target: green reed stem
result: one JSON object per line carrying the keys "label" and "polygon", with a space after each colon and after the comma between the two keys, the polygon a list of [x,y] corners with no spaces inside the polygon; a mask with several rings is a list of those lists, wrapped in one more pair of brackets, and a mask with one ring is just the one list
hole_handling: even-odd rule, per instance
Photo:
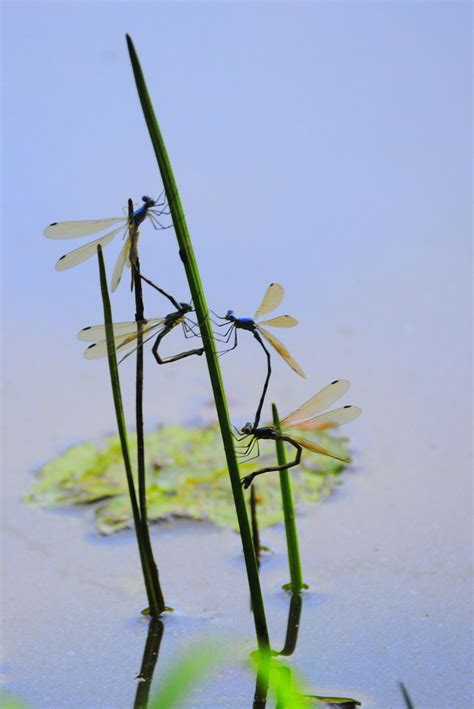
{"label": "green reed stem", "polygon": [[149,697],[152,680],[158,658],[161,643],[164,631],[164,624],[160,619],[152,618],[150,622],[140,671],[137,677],[138,681],[133,709],[147,709],[149,704]]}
{"label": "green reed stem", "polygon": [[150,536],[147,513],[144,432],[143,405],[143,382],[144,378],[143,335],[144,306],[137,245],[138,231],[132,220],[133,208],[133,202],[129,198],[128,203],[129,225],[131,243],[135,244],[133,258],[132,273],[135,297],[135,320],[137,324],[136,378],[136,404],[135,409],[136,417],[138,494],[143,543],[149,570],[150,579],[160,614],[167,610],[160,582],[158,570],[154,557]]}
{"label": "green reed stem", "polygon": [[150,571],[149,561],[144,543],[142,526],[139,508],[136,495],[128,444],[128,439],[123,408],[113,330],[113,324],[111,307],[104,261],[101,246],[98,245],[98,256],[101,292],[102,296],[107,345],[108,362],[116,417],[128,487],[134,521],[136,535],[143,575],[151,614],[157,617],[160,613],[160,607],[156,595]]}
{"label": "green reed stem", "polygon": [[253,543],[257,562],[257,567],[260,568],[260,557],[261,553],[260,538],[257,510],[256,484],[254,482],[250,487],[250,508],[251,526]]}
{"label": "green reed stem", "polygon": [[[282,470],[279,473],[287,543],[290,578],[291,579],[290,586],[293,593],[301,591],[305,586],[302,575],[298,539],[296,526],[294,505],[290,479],[288,470]],[[286,454],[283,441],[276,439],[276,449],[278,464],[285,465],[287,461]],[[276,405],[272,404],[273,423],[276,429],[280,432],[280,421]]]}
{"label": "green reed stem", "polygon": [[263,652],[268,651],[270,646],[264,607],[250,527],[240,480],[238,465],[235,454],[225,394],[204,292],[199,271],[172,168],[156,118],[138,58],[131,38],[127,34],[127,43],[138,93],[161,175],[179,246],[179,253],[185,269],[203,342],[228,468],[243,548],[259,649]]}
{"label": "green reed stem", "polygon": [[285,643],[283,649],[277,654],[281,656],[289,656],[293,654],[296,648],[299,630],[302,607],[302,597],[301,593],[291,593]]}

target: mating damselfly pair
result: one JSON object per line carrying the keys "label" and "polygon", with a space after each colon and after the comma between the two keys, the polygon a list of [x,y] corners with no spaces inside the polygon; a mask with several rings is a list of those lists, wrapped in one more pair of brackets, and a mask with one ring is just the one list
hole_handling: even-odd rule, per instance
{"label": "mating damselfly pair", "polygon": [[[350,459],[338,455],[309,440],[287,433],[292,430],[319,431],[330,429],[353,420],[360,415],[361,410],[358,406],[347,405],[321,415],[323,410],[343,396],[350,386],[347,380],[335,380],[282,420],[280,430],[271,425],[259,426],[261,414],[272,371],[270,353],[265,343],[270,344],[299,376],[305,377],[304,372],[285,347],[267,328],[291,328],[299,323],[291,315],[281,315],[265,320],[261,318],[274,312],[282,302],[285,290],[279,283],[271,283],[253,317],[236,317],[234,310],[228,310],[222,317],[212,310],[208,316],[219,331],[213,335],[217,343],[227,345],[232,340],[230,347],[216,351],[219,356],[233,350],[238,346],[238,330],[250,332],[265,352],[267,363],[267,373],[253,423],[247,423],[236,436],[239,442],[250,437],[248,445],[236,446],[241,456],[249,459],[256,447],[258,457],[260,440],[282,440],[297,449],[294,460],[283,465],[269,466],[245,476],[242,480],[243,487],[248,487],[256,476],[267,472],[288,469],[299,464],[303,448],[348,463]],[[118,223],[121,225],[93,241],[62,256],[56,264],[56,270],[65,270],[81,263],[96,254],[98,246],[105,246],[120,233],[125,240],[114,268],[111,286],[113,292],[118,287],[125,265],[134,267],[140,225],[148,218],[156,230],[166,228],[159,219],[169,213],[165,200],[143,197],[143,205],[133,211],[129,216],[69,222],[56,222],[48,226],[44,233],[48,238],[67,239],[99,233]],[[175,310],[167,315],[139,321],[119,322],[113,324],[113,340],[116,352],[125,359],[137,349],[137,340],[143,344],[155,337],[152,352],[158,364],[168,364],[192,355],[202,355],[205,348],[201,347],[163,358],[158,350],[163,338],[180,324],[186,338],[200,336],[200,327],[188,316],[193,310],[192,304],[179,301],[145,277],[140,276],[173,303]],[[78,339],[91,343],[85,351],[85,357],[91,360],[108,354],[105,324],[85,327],[78,334]]]}

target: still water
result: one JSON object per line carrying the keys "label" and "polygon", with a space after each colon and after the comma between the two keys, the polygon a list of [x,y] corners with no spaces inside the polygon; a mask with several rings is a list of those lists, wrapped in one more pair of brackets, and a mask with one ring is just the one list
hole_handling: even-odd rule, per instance
{"label": "still water", "polygon": [[[332,334],[342,350],[351,351],[352,399],[364,408],[364,416],[344,431],[352,437],[354,462],[330,497],[298,517],[304,578],[311,588],[304,595],[298,643],[289,663],[299,671],[312,693],[353,696],[366,706],[403,707],[396,682],[405,682],[417,707],[464,707],[470,703],[465,671],[469,650],[468,615],[469,582],[465,535],[468,506],[460,492],[468,476],[467,452],[451,443],[459,436],[468,417],[467,402],[451,390],[432,388],[443,353],[426,360],[420,346],[418,358],[402,360],[382,338],[335,330]],[[37,361],[55,376],[41,377],[25,368],[23,378],[7,376],[4,428],[4,592],[3,599],[5,658],[3,673],[7,689],[34,707],[132,707],[147,634],[147,622],[138,614],[145,602],[134,537],[131,531],[100,539],[92,530],[92,510],[49,511],[26,508],[19,499],[28,487],[33,469],[75,440],[100,437],[114,428],[105,363],[81,362],[79,353],[58,347],[48,362],[47,347],[38,346]],[[158,684],[179,652],[191,643],[217,635],[240,645],[244,655],[254,647],[248,592],[238,535],[207,524],[178,520],[153,527],[153,541],[167,602],[176,610],[166,617],[154,682]],[[196,361],[184,370],[177,388],[177,367],[172,374],[156,375],[150,358],[148,370],[151,392],[147,399],[147,421],[155,422],[157,401],[165,402],[167,421],[189,421],[207,417],[205,364]],[[273,646],[284,647],[289,598],[280,588],[288,579],[283,526],[264,531],[262,542],[273,550],[263,560],[261,576]],[[230,666],[192,692],[186,707],[251,707],[255,680],[239,667]],[[223,362],[236,422],[246,417],[260,380],[250,342],[242,345],[240,360]],[[291,407],[301,399],[304,383],[296,390],[278,362],[281,384],[275,384],[271,396]],[[405,346],[416,352],[413,340],[421,336],[407,327]],[[440,430],[440,409],[457,415]],[[333,359],[320,351],[321,369],[330,371]],[[9,357],[25,364],[25,351],[11,349]],[[248,365],[245,391],[238,377],[243,361]],[[373,355],[369,369],[363,356],[369,338]],[[300,352],[316,348],[303,337]],[[131,385],[125,388],[126,405],[131,406]],[[122,373],[132,379],[133,365]],[[454,381],[461,379],[459,368],[453,374]],[[71,370],[79,377],[70,384]]]}

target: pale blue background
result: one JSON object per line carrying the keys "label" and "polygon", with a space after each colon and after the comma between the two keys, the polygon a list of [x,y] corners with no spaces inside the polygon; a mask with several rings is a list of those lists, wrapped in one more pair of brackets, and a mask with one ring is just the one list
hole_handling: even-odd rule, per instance
{"label": "pale blue background", "polygon": [[[128,31],[135,41],[174,167],[211,307],[252,315],[269,281],[280,281],[287,288],[283,310],[299,318],[300,327],[281,336],[308,374],[305,383],[277,360],[270,395],[285,412],[338,376],[353,381],[350,400],[361,405],[365,415],[346,431],[354,440],[355,466],[347,497],[321,508],[321,534],[302,552],[327,574],[328,602],[318,609],[318,631],[326,640],[323,668],[328,685],[372,692],[382,708],[400,701],[395,681],[402,678],[412,688],[416,707],[434,707],[449,685],[463,707],[471,700],[466,682],[469,647],[469,523],[470,369],[471,5],[462,2],[328,3],[15,3],[3,4],[4,99],[3,168],[3,318],[6,499],[14,542],[7,616],[12,622],[25,607],[45,617],[58,608],[69,618],[68,593],[54,597],[54,609],[36,605],[48,602],[53,584],[44,579],[51,562],[24,546],[24,524],[47,549],[64,535],[63,520],[24,510],[16,501],[28,485],[30,468],[72,442],[115,429],[105,363],[83,361],[75,332],[102,319],[95,260],[63,273],[53,271],[57,257],[81,242],[45,240],[41,233],[49,221],[117,216],[128,198],[160,192],[160,181],[134,87],[123,35]],[[148,366],[147,421],[188,420],[201,415],[210,390],[203,361],[192,360],[165,371]],[[243,338],[239,351],[222,360],[235,422],[249,419],[265,368],[250,338]],[[148,225],[142,229],[142,261],[148,273],[183,300],[188,293],[172,232],[156,232]],[[133,318],[130,294],[124,282],[112,303],[116,320]],[[168,312],[168,306],[150,294],[145,309],[152,316]],[[24,660],[11,622],[14,675]],[[126,404],[131,404],[133,365],[123,367]],[[34,702],[35,692],[22,676],[12,687]],[[39,564],[37,580],[25,589],[22,581],[35,562]],[[118,241],[104,251],[110,269],[119,251]],[[313,680],[307,653],[303,670]],[[73,588],[83,583],[70,571]],[[112,681],[107,698],[120,689]],[[341,642],[350,658],[340,659]],[[178,336],[169,347],[182,346]]]}
{"label": "pale blue background", "polygon": [[[302,329],[288,333],[286,341],[309,375],[311,391],[336,375],[355,379],[355,368],[371,369],[387,353],[410,363],[417,348],[430,378],[436,353],[447,347],[441,372],[464,357],[469,276],[470,98],[470,6],[462,3],[6,3],[4,7],[5,108],[4,115],[4,289],[7,299],[4,321],[17,364],[27,350],[48,350],[52,368],[67,378],[95,376],[98,367],[81,361],[75,331],[101,317],[95,260],[65,273],[54,273],[55,259],[80,242],[55,242],[42,239],[42,230],[50,221],[118,215],[128,197],[160,192],[160,181],[137,99],[124,42],[125,30],[135,39],[176,173],[210,303],[219,312],[231,307],[251,315],[269,281],[280,281],[288,288],[284,309],[300,318]],[[142,257],[149,273],[182,298],[188,296],[172,233],[157,233],[143,229]],[[115,319],[131,319],[130,299],[124,283],[114,301]],[[291,372],[281,367],[280,381],[296,387],[298,402],[304,394]],[[167,305],[149,296],[147,311],[151,315],[167,312]],[[117,241],[105,252],[111,269],[120,245]],[[194,362],[179,374],[194,381]],[[347,344],[350,332],[361,336],[360,346]]]}

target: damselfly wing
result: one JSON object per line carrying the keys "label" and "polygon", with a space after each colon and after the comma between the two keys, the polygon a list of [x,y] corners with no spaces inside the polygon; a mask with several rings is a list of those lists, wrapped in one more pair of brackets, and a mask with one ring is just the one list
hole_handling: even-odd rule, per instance
{"label": "damselfly wing", "polygon": [[103,248],[107,245],[119,234],[125,240],[115,266],[111,283],[111,290],[115,291],[120,282],[124,266],[130,264],[130,252],[138,237],[138,227],[148,217],[156,228],[165,228],[159,223],[158,218],[164,211],[160,202],[147,197],[143,197],[144,204],[134,211],[132,216],[134,229],[131,229],[128,216],[107,218],[96,220],[86,220],[62,222],[55,222],[49,225],[44,231],[45,237],[53,239],[70,239],[88,236],[104,231],[116,224],[120,225],[100,237],[63,255],[57,262],[55,268],[59,271],[71,268],[83,262],[97,254],[97,249],[99,245]]}
{"label": "damselfly wing", "polygon": [[343,456],[327,449],[315,442],[294,435],[292,431],[323,431],[337,427],[355,419],[361,414],[361,409],[357,406],[347,405],[322,414],[320,412],[340,399],[350,387],[350,383],[346,380],[335,380],[283,419],[280,423],[280,431],[270,424],[256,429],[249,423],[242,430],[243,435],[251,435],[252,439],[246,448],[244,455],[248,454],[259,440],[282,440],[296,448],[297,452],[294,460],[283,465],[270,466],[254,472],[242,479],[242,483],[246,488],[250,485],[255,476],[268,472],[285,470],[299,464],[303,448],[334,459],[339,460],[347,464],[351,462],[349,457]]}
{"label": "damselfly wing", "polygon": [[337,401],[349,390],[350,384],[349,380],[339,379],[332,382],[287,416],[280,422],[281,427],[288,427],[297,422],[312,418]]}
{"label": "damselfly wing", "polygon": [[[140,331],[143,345],[154,337],[155,341],[152,350],[153,356],[159,365],[177,361],[193,355],[202,355],[204,351],[202,347],[182,352],[166,357],[162,357],[159,352],[160,342],[176,327],[181,324],[186,338],[200,336],[199,327],[187,316],[193,309],[191,305],[185,302],[179,302],[173,299],[178,308],[164,317],[144,320],[139,323],[135,321],[113,323],[113,337],[116,352],[122,356],[120,362],[137,350]],[[96,325],[84,328],[78,333],[78,339],[92,343],[84,352],[85,358],[90,359],[105,357],[108,353],[108,345],[105,325]]]}
{"label": "damselfly wing", "polygon": [[[108,350],[105,325],[97,325],[84,328],[80,330],[77,336],[79,340],[91,342],[84,352],[85,359],[94,359],[107,356]],[[113,327],[115,350],[119,355],[130,354],[137,348],[138,330],[136,321],[114,323]],[[144,343],[154,336],[160,327],[164,325],[166,318],[155,318],[143,322],[141,329]]]}
{"label": "damselfly wing", "polygon": [[260,321],[259,319],[262,315],[269,314],[275,310],[280,304],[284,295],[284,287],[277,283],[272,283],[267,289],[260,305],[257,309],[253,319],[259,332],[272,346],[295,372],[304,379],[305,375],[300,366],[290,354],[286,347],[271,333],[266,329],[267,327],[282,328],[295,327],[299,323],[296,319],[288,315],[278,316],[268,320]]}

